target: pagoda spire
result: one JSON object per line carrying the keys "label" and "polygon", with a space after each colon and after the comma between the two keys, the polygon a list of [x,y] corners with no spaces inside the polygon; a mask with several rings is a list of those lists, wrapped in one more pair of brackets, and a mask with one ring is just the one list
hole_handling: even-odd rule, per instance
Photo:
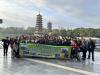
{"label": "pagoda spire", "polygon": [[40,8],[39,10],[39,15],[40,13]]}

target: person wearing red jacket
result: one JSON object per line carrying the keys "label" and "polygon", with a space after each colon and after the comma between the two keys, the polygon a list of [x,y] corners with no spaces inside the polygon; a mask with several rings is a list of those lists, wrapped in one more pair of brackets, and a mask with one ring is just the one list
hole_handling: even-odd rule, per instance
{"label": "person wearing red jacket", "polygon": [[78,45],[77,39],[73,39],[75,40],[72,40],[72,44],[70,45],[72,45],[73,57],[73,58],[77,58],[75,59],[79,60],[78,55],[79,46]]}

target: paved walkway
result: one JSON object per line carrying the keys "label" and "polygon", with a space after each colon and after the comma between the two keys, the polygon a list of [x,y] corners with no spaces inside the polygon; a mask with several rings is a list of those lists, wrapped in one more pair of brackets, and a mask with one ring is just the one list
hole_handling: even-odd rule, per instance
{"label": "paved walkway", "polygon": [[99,52],[95,52],[95,62],[93,62],[89,60],[87,60],[84,62],[69,61],[65,60],[51,59],[31,58],[32,59],[28,58],[19,58],[21,59],[13,58],[12,60],[11,56],[11,52],[9,48],[9,52],[8,57],[3,57],[3,53],[1,48],[0,50],[0,75],[100,75],[100,54]]}

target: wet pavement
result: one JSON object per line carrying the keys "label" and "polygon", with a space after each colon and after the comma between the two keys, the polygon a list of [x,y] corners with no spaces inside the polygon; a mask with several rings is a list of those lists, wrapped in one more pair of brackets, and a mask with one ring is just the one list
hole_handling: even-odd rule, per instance
{"label": "wet pavement", "polygon": [[4,57],[3,54],[2,49],[0,49],[0,75],[100,75],[100,54],[99,52],[95,52],[95,62],[93,62],[90,60],[83,61],[79,62],[74,60],[68,60],[52,59],[36,58],[19,58],[21,59],[15,58],[11,58],[11,52],[9,48],[9,50],[8,57]]}

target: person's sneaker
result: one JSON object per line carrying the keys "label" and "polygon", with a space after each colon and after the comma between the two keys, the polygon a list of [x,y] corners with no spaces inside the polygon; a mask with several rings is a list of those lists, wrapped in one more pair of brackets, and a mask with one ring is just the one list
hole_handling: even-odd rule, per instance
{"label": "person's sneaker", "polygon": [[95,61],[93,58],[92,61]]}
{"label": "person's sneaker", "polygon": [[83,60],[85,61],[87,59],[84,58]]}
{"label": "person's sneaker", "polygon": [[91,58],[86,58],[89,59]]}

